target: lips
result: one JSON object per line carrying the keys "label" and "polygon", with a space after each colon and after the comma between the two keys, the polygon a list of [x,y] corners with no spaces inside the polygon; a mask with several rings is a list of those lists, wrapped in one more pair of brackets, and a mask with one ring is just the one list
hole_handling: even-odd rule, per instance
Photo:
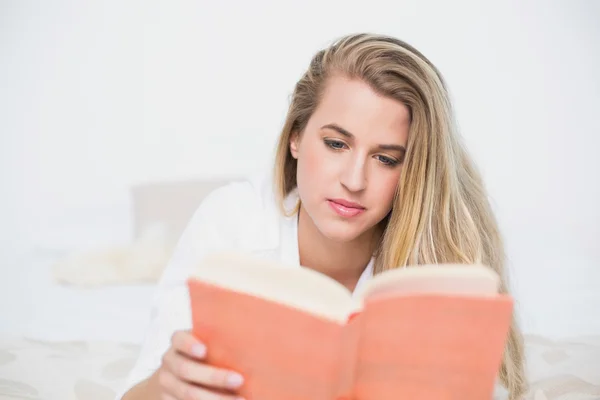
{"label": "lips", "polygon": [[365,211],[365,207],[357,203],[352,202],[342,199],[329,199],[328,202],[329,206],[340,216],[348,218],[357,216]]}

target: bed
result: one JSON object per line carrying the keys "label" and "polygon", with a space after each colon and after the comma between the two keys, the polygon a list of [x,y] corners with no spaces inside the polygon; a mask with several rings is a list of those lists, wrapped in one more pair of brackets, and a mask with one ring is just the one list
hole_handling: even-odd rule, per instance
{"label": "bed", "polygon": [[[154,286],[152,279],[130,276],[126,278],[91,282],[68,281],[67,275],[58,283],[54,267],[65,255],[50,252],[32,251],[4,261],[12,267],[0,269],[0,399],[71,400],[112,400],[121,387],[136,358],[149,318]],[[585,400],[600,399],[600,334],[558,339],[532,335],[526,337],[528,363],[527,367],[531,388],[528,398],[539,400]],[[172,243],[197,205],[206,193],[227,181],[162,182],[139,185],[132,189],[133,238],[139,238],[148,227],[160,225],[166,234],[166,242]]]}
{"label": "bed", "polygon": [[[44,341],[15,337],[1,337],[0,342],[0,399],[16,399],[113,400],[135,360],[139,346],[129,343],[112,341]],[[531,390],[527,398],[535,400],[600,400],[600,376],[598,367],[600,356],[600,338],[592,337],[561,341],[551,341],[538,337],[528,337],[528,354],[531,384]]]}
{"label": "bed", "polygon": [[22,257],[12,264],[13,270],[10,277],[1,276],[0,313],[2,317],[0,340],[0,399],[41,399],[46,400],[93,399],[112,399],[116,388],[118,388],[136,356],[149,316],[148,305],[152,298],[153,288],[152,284],[91,288],[67,287],[55,283],[51,268],[57,256],[36,254]]}

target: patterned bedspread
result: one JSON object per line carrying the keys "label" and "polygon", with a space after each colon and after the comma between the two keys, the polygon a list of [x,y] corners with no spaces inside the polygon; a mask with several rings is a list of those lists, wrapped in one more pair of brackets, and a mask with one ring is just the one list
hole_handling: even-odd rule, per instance
{"label": "patterned bedspread", "polygon": [[[116,343],[99,343],[73,342],[51,343],[19,338],[0,338],[0,399],[63,400],[112,400],[123,383],[137,356],[138,346]],[[600,400],[600,336],[581,337],[570,340],[554,341],[535,336],[527,336],[527,365],[531,389],[527,399],[538,400]]]}

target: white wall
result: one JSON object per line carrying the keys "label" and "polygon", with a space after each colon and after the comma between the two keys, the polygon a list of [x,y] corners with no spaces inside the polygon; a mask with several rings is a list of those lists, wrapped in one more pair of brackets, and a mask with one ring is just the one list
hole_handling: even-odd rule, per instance
{"label": "white wall", "polygon": [[600,311],[599,188],[600,108],[600,3],[593,1],[469,1],[309,1],[295,2],[265,1],[210,2],[192,1],[4,1],[0,3],[0,219],[0,251],[7,253],[31,248],[62,249],[128,240],[128,186],[137,181],[246,173],[251,168],[266,164],[284,117],[289,94],[313,53],[332,39],[348,32],[367,31],[391,34],[406,40],[424,52],[443,72],[452,90],[462,131],[485,176],[506,238],[517,297],[522,304],[525,329],[537,332],[600,332],[600,318],[592,319],[593,307]]}

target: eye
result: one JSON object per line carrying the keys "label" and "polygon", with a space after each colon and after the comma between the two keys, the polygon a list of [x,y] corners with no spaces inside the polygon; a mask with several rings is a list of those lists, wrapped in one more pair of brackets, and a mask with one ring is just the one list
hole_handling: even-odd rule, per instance
{"label": "eye", "polygon": [[393,167],[399,164],[399,161],[393,158],[381,155],[378,155],[377,158],[381,163],[387,166]]}
{"label": "eye", "polygon": [[341,150],[345,148],[346,147],[345,143],[341,141],[328,139],[324,139],[324,143],[330,148],[334,150]]}

